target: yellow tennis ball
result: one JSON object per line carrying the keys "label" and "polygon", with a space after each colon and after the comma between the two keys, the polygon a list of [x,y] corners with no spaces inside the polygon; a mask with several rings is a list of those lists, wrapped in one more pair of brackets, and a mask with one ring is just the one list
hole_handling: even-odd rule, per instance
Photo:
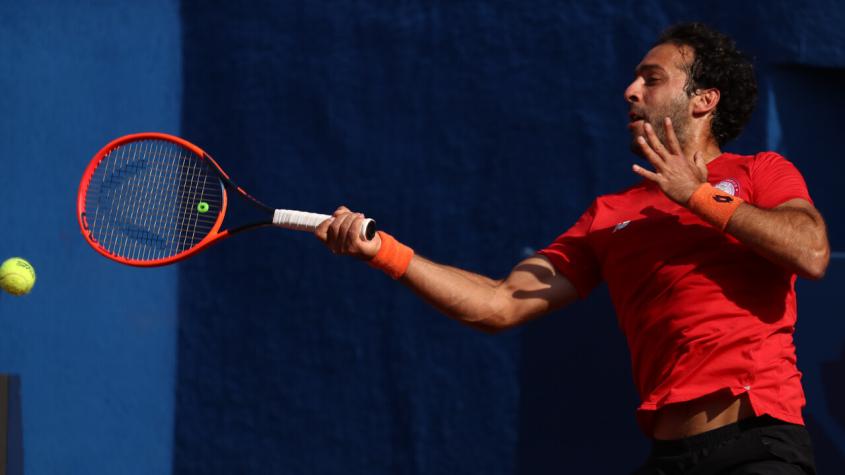
{"label": "yellow tennis ball", "polygon": [[36,275],[33,266],[24,259],[17,257],[6,259],[0,266],[0,287],[14,295],[23,295],[29,293],[33,287],[36,279]]}

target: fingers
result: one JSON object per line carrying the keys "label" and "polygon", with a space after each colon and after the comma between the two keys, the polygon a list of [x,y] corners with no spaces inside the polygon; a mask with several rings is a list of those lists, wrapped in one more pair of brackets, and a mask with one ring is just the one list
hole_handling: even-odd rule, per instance
{"label": "fingers", "polygon": [[314,233],[333,254],[349,255],[364,260],[372,259],[378,252],[381,246],[381,241],[378,233],[372,240],[366,240],[362,235],[363,222],[366,218],[363,214],[353,212],[344,206],[339,206],[332,216],[319,224]]}
{"label": "fingers", "polygon": [[659,172],[662,170],[664,163],[663,159],[659,156],[644,137],[641,136],[636,138],[641,148],[644,156],[655,169],[655,170]]}
{"label": "fingers", "polygon": [[328,228],[328,238],[326,243],[333,254],[339,254],[346,246],[347,238],[343,232],[345,222],[349,220],[351,213],[336,214]]}
{"label": "fingers", "polygon": [[651,123],[645,122],[644,127],[647,143],[656,154],[661,161],[665,161],[669,157],[670,153],[666,149],[658,137]]}
{"label": "fingers", "polygon": [[633,171],[644,178],[657,183],[665,194],[674,201],[683,204],[688,200],[691,190],[707,180],[707,170],[703,155],[698,151],[691,156],[684,153],[682,149],[670,118],[666,117],[663,121],[663,137],[668,149],[660,139],[652,125],[646,122],[643,127],[645,136],[636,137],[643,156],[654,168],[654,172],[637,165],[633,165]]}
{"label": "fingers", "polygon": [[707,166],[704,160],[703,154],[700,152],[695,152],[693,159],[693,161],[699,173],[699,178],[703,181],[707,181],[708,175],[708,171]]}
{"label": "fingers", "polygon": [[664,120],[664,128],[665,134],[668,144],[668,149],[672,154],[679,155],[682,153],[681,147],[678,139],[676,135],[670,118],[666,117]]}
{"label": "fingers", "polygon": [[319,239],[325,243],[329,237],[329,229],[336,219],[344,214],[349,213],[349,209],[344,206],[339,206],[333,213],[331,218],[325,220],[315,229],[314,233]]}
{"label": "fingers", "polygon": [[342,205],[341,204],[334,212],[332,216],[335,217],[351,212],[348,208]]}
{"label": "fingers", "polygon": [[326,245],[333,254],[351,254],[355,255],[360,253],[361,244],[360,229],[365,218],[363,214],[359,213],[353,213],[344,207],[341,207],[334,213],[333,217],[326,220],[319,225],[315,233]]}
{"label": "fingers", "polygon": [[331,224],[334,220],[334,218],[328,218],[318,225],[314,232],[315,236],[322,241],[326,242],[328,235],[328,229]]}
{"label": "fingers", "polygon": [[340,224],[338,233],[339,239],[338,248],[336,253],[341,254],[348,253],[354,249],[359,238],[359,232],[349,232],[352,230],[360,230],[363,217],[363,215],[356,213],[348,213],[344,218]]}
{"label": "fingers", "polygon": [[648,170],[638,165],[633,165],[632,169],[634,173],[636,173],[641,176],[645,178],[655,182],[659,181],[659,176],[655,173]]}

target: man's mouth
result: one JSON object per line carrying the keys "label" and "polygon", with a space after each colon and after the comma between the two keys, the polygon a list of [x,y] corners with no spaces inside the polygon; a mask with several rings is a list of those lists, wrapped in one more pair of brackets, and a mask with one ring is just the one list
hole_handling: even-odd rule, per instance
{"label": "man's mouth", "polygon": [[642,133],[642,129],[641,129],[644,125],[645,121],[645,117],[636,113],[632,112],[629,115],[629,121],[628,128],[633,132],[640,134]]}

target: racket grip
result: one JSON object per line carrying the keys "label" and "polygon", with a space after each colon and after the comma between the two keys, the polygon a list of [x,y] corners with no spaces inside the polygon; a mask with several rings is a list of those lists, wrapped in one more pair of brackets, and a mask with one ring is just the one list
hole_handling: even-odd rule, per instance
{"label": "racket grip", "polygon": [[[277,209],[274,211],[273,222],[274,225],[288,229],[311,232],[314,232],[322,222],[333,216],[327,215],[293,210]],[[360,233],[360,237],[365,240],[372,240],[376,232],[376,222],[372,219],[367,218],[362,223]]]}

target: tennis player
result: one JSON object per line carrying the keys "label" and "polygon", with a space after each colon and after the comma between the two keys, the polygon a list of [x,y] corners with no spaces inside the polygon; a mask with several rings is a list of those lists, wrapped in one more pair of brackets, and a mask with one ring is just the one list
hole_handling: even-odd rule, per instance
{"label": "tennis player", "polygon": [[805,402],[793,339],[796,317],[795,276],[818,280],[824,275],[830,256],[824,221],[813,204],[801,174],[788,160],[771,151],[746,156],[721,151],[746,125],[756,101],[757,88],[752,65],[729,38],[701,24],[679,24],[666,30],[634,70],[634,79],[623,94],[629,106],[631,149],[647,161],[632,167],[644,180],[623,191],[598,197],[575,224],[544,249],[516,265],[508,277],[497,280],[430,261],[384,232],[370,242],[359,239],[361,216],[341,206],[315,233],[334,253],[358,256],[397,279],[445,314],[477,329],[496,331],[513,327],[587,296],[600,281],[605,280],[631,352],[634,379],[642,401],[637,411],[638,423],[653,440],[653,449],[640,474],[815,474],[812,446],[801,415]]}

